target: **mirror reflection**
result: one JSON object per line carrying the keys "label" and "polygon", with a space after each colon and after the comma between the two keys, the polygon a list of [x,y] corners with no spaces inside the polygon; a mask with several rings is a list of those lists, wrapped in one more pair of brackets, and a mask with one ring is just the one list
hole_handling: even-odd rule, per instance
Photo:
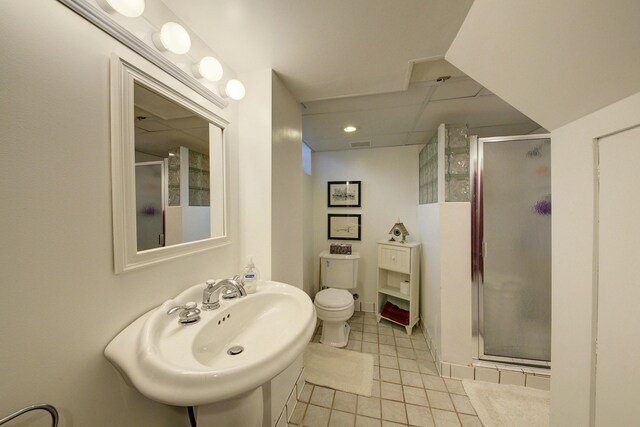
{"label": "mirror reflection", "polygon": [[215,237],[223,218],[216,218],[211,208],[213,176],[221,176],[212,174],[213,165],[221,166],[214,160],[210,161],[211,151],[222,144],[222,130],[195,113],[136,81],[134,87],[135,167],[137,251],[142,251]]}

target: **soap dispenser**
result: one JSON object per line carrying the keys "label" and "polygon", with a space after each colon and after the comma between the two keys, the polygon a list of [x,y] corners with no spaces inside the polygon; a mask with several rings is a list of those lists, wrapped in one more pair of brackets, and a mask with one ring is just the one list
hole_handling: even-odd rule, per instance
{"label": "soap dispenser", "polygon": [[245,290],[247,294],[251,294],[256,292],[256,290],[260,275],[258,270],[253,262],[252,257],[249,257],[249,261],[244,270],[243,271],[242,278]]}

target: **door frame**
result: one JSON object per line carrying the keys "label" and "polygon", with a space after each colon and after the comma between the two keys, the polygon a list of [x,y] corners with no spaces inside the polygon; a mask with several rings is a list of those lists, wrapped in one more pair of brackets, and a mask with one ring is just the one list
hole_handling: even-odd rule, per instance
{"label": "door frame", "polygon": [[470,164],[472,168],[471,183],[471,268],[472,290],[472,336],[474,351],[474,358],[479,360],[511,364],[549,368],[550,362],[545,361],[488,355],[484,353],[483,318],[483,288],[484,270],[483,231],[483,185],[484,163],[483,149],[485,143],[490,143],[539,139],[551,139],[551,133],[480,138],[471,135],[470,142]]}

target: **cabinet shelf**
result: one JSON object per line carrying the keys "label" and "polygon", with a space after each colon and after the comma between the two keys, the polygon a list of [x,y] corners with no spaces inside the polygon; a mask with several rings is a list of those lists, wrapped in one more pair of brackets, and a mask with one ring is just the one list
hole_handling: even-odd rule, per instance
{"label": "cabinet shelf", "polygon": [[396,289],[385,287],[378,287],[378,292],[398,298],[409,301],[411,299],[409,294],[404,294],[399,291]]}
{"label": "cabinet shelf", "polygon": [[[403,243],[381,240],[378,244],[378,273],[377,292],[378,296],[377,311],[377,321],[379,322],[383,319],[405,327],[408,335],[411,335],[413,327],[419,321],[419,285],[420,243]],[[384,306],[388,302],[409,312],[409,323],[405,324],[389,318],[381,313]],[[400,283],[404,281],[409,281],[409,294],[400,292]]]}

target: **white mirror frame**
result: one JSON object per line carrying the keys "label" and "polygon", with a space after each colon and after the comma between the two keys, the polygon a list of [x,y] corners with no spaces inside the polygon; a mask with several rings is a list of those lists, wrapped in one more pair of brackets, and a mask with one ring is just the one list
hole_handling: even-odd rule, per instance
{"label": "white mirror frame", "polygon": [[[216,106],[180,82],[144,61],[136,59],[126,60],[113,54],[111,61],[111,136],[114,266],[116,274],[230,244],[227,222],[226,128],[230,123],[214,113]],[[176,103],[196,113],[214,125],[222,129],[222,159],[218,162],[221,166],[221,181],[218,186],[212,185],[211,191],[212,203],[222,208],[217,211],[222,213],[223,235],[206,239],[138,252],[136,226],[135,167],[134,90],[134,82],[139,82]]]}

